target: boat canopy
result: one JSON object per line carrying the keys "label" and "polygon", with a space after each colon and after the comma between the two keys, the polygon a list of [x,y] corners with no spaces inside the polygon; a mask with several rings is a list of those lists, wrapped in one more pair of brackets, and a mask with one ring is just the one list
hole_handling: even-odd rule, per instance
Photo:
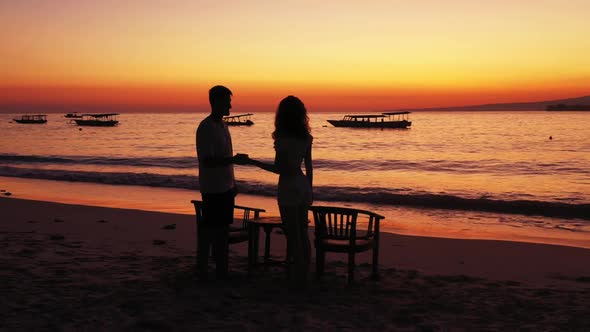
{"label": "boat canopy", "polygon": [[225,119],[230,119],[244,117],[251,116],[254,114],[250,113],[246,113],[248,114],[243,114],[228,116],[224,116]]}
{"label": "boat canopy", "polygon": [[395,112],[387,112],[381,113],[384,115],[400,115],[409,114],[412,112],[406,111],[399,111]]}
{"label": "boat canopy", "polygon": [[112,113],[94,114],[90,114],[86,113],[88,114],[83,114],[80,116],[86,116],[90,117],[99,118],[107,117],[119,115],[119,113]]}
{"label": "boat canopy", "polygon": [[383,115],[345,115],[345,117],[352,118],[382,118],[385,116]]}

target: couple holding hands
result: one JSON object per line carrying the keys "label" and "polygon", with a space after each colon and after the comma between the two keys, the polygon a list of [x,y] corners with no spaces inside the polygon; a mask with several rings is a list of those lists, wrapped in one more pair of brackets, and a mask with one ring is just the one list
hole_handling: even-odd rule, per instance
{"label": "couple holding hands", "polygon": [[[281,218],[285,228],[290,256],[287,260],[293,264],[290,270],[290,278],[294,284],[303,285],[307,279],[311,254],[311,248],[308,232],[308,209],[313,200],[312,186],[313,182],[312,149],[313,138],[310,133],[309,121],[306,108],[299,98],[292,96],[285,97],[279,104],[275,118],[275,129],[272,135],[274,141],[275,155],[274,163],[266,163],[249,158],[247,154],[233,154],[231,138],[227,125],[223,121],[223,116],[230,115],[232,92],[225,86],[214,86],[209,92],[211,114],[202,121],[197,130],[196,138],[197,154],[199,162],[199,181],[203,204],[203,222],[198,231],[198,242],[197,265],[199,279],[207,279],[207,263],[209,248],[212,247],[216,265],[216,274],[218,279],[227,278],[228,242],[229,224],[233,223],[233,209],[236,192],[233,164],[257,166],[263,170],[279,174],[278,190],[277,197]],[[305,164],[305,174],[301,168],[301,164]]]}

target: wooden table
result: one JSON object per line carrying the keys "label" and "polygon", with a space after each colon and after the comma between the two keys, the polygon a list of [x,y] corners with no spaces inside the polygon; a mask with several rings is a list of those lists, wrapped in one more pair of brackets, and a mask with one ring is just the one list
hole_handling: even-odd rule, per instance
{"label": "wooden table", "polygon": [[248,222],[248,234],[249,238],[248,245],[248,265],[250,270],[258,264],[259,240],[259,232],[262,227],[265,233],[265,239],[264,262],[265,266],[271,263],[270,256],[270,246],[271,234],[274,228],[281,228],[284,232],[284,226],[280,217],[274,217],[264,217],[253,219]]}

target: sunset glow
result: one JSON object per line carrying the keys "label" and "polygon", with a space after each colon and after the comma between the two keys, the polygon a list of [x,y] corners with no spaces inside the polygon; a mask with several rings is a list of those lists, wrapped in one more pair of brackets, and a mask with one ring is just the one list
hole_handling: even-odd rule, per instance
{"label": "sunset glow", "polygon": [[235,92],[235,108],[271,111],[283,95],[296,94],[315,110],[365,110],[442,106],[566,98],[588,94],[590,83],[590,39],[585,38],[590,31],[587,15],[590,10],[590,2],[582,0],[564,2],[556,0],[494,1],[358,1],[183,1],[45,1],[25,0],[0,2],[0,105],[135,105],[206,108],[206,89],[214,84],[225,84]]}

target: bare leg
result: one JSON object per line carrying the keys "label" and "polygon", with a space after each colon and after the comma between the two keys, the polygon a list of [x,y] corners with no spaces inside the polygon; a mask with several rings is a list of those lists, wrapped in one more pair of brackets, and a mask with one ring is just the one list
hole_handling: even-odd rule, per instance
{"label": "bare leg", "polygon": [[[290,216],[290,211],[289,207],[285,206],[279,206],[279,209],[282,221],[285,226],[285,231],[287,239],[287,263],[291,265],[294,263],[295,245],[293,235],[295,231],[290,229],[293,225]],[[289,265],[289,278],[291,279],[294,272],[294,267]]]}
{"label": "bare leg", "polygon": [[302,262],[304,269],[304,274],[305,280],[307,280],[311,258],[311,247],[308,230],[308,213],[309,205],[303,205],[298,207],[298,216],[300,229],[299,233],[301,237],[302,249]]}
{"label": "bare leg", "polygon": [[301,206],[280,206],[281,217],[286,228],[288,245],[288,251],[292,257],[288,260],[294,262],[291,271],[291,280],[298,285],[304,285],[307,281],[307,277],[309,269],[310,254],[311,250],[307,229],[307,208],[306,204]]}

